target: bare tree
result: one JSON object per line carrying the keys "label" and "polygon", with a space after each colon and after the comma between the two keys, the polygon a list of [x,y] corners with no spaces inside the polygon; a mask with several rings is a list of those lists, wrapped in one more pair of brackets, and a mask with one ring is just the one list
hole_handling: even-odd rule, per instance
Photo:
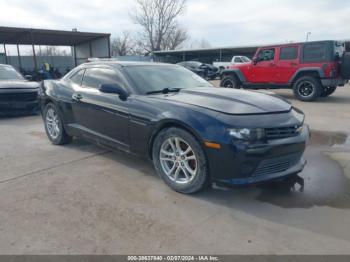
{"label": "bare tree", "polygon": [[38,55],[41,56],[68,56],[70,55],[64,47],[48,46],[39,46]]}
{"label": "bare tree", "polygon": [[124,31],[124,32],[115,38],[111,40],[111,48],[112,56],[123,56],[131,54],[135,53],[134,52],[134,45],[135,45],[134,41],[131,36],[130,32],[126,31]]}
{"label": "bare tree", "polygon": [[188,48],[210,48],[212,47],[210,43],[206,39],[202,38],[201,40],[193,40],[192,42],[188,43]]}
{"label": "bare tree", "polygon": [[183,43],[187,38],[187,32],[179,27],[177,20],[178,16],[184,12],[186,4],[186,0],[136,0],[137,6],[137,10],[135,14],[131,15],[131,17],[135,23],[141,26],[142,30],[138,42],[147,52],[158,51],[163,48],[174,49]]}
{"label": "bare tree", "polygon": [[167,33],[161,45],[161,49],[164,50],[174,50],[179,48],[182,47],[183,43],[187,41],[189,38],[187,31],[179,27]]}

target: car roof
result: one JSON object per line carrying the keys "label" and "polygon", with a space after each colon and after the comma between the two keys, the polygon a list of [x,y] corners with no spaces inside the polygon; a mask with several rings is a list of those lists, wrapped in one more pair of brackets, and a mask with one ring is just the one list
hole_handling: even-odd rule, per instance
{"label": "car roof", "polygon": [[144,66],[161,66],[170,67],[179,66],[177,65],[165,63],[147,62],[130,62],[126,61],[106,60],[95,60],[95,61],[83,63],[78,66],[74,68],[61,79],[67,79],[73,76],[76,72],[93,67],[99,66],[120,67]]}
{"label": "car roof", "polygon": [[319,40],[321,41],[316,41],[300,42],[295,42],[282,44],[270,45],[261,47],[261,49],[265,49],[279,47],[291,46],[309,44],[326,43],[337,42],[341,42],[343,41],[329,40]]}
{"label": "car roof", "polygon": [[174,66],[174,64],[161,63],[153,62],[139,62],[121,61],[96,61],[92,62],[88,62],[81,65],[90,66],[102,65],[115,66],[127,67],[136,66]]}

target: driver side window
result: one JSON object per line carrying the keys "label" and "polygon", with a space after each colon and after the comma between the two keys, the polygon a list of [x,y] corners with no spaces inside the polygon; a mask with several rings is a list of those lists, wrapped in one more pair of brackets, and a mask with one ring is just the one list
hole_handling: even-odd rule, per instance
{"label": "driver side window", "polygon": [[85,72],[82,83],[83,87],[92,88],[98,89],[99,88],[101,84],[117,84],[122,87],[124,87],[124,84],[122,79],[118,72],[114,70],[105,68],[87,68]]}
{"label": "driver side window", "polygon": [[79,85],[80,87],[84,73],[85,70],[83,69],[79,71],[72,76],[71,76],[69,80],[73,83]]}
{"label": "driver side window", "polygon": [[259,54],[258,52],[257,60],[260,61],[269,61],[274,60],[275,54],[275,49],[262,49],[264,50],[260,50]]}

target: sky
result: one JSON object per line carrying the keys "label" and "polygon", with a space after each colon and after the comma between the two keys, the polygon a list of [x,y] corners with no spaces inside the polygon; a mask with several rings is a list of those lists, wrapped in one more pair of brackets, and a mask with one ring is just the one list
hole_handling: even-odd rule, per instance
{"label": "sky", "polygon": [[[305,41],[307,32],[311,32],[310,40],[339,39],[350,39],[350,1],[346,0],[205,0],[188,0],[186,11],[179,19],[180,24],[187,29],[193,42],[204,39],[213,47],[265,44],[294,41]],[[10,26],[70,30],[75,27],[80,31],[103,32],[110,33],[115,36],[126,30],[137,32],[138,26],[131,21],[130,16],[135,10],[135,0],[68,0],[0,0],[0,26]]]}

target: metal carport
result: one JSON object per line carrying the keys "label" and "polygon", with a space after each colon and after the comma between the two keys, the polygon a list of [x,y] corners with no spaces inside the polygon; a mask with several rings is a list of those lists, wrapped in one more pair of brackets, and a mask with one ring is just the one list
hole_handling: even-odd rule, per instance
{"label": "metal carport", "polygon": [[110,34],[104,33],[96,33],[73,31],[52,30],[42,29],[24,28],[4,27],[0,27],[0,42],[3,46],[5,53],[5,60],[7,64],[6,45],[17,45],[17,49],[19,64],[21,64],[20,60],[21,58],[19,49],[19,45],[32,45],[34,65],[36,70],[38,67],[34,45],[59,46],[68,46],[73,47],[73,54],[75,66],[85,61],[88,57],[110,58]]}
{"label": "metal carport", "polygon": [[[261,46],[270,46],[276,44],[271,44],[267,45],[254,45],[226,47],[195,49],[175,50],[157,51],[153,52],[153,57],[154,61],[160,62],[171,63],[177,63],[183,61],[189,61],[193,60],[200,61],[205,63],[220,62],[222,61],[227,62],[231,61],[232,57],[236,55],[242,55],[251,58],[253,57],[257,49]],[[349,53],[350,49],[350,40],[345,40],[346,45],[346,49]],[[281,43],[277,44],[280,45]]]}
{"label": "metal carport", "polygon": [[157,51],[153,53],[154,59],[155,61],[171,63],[177,63],[181,61],[187,61],[196,60],[207,63],[211,63],[217,61],[230,61],[234,55],[243,55],[251,58],[254,54],[258,47],[259,46],[239,46],[235,47],[211,48],[180,50]]}

